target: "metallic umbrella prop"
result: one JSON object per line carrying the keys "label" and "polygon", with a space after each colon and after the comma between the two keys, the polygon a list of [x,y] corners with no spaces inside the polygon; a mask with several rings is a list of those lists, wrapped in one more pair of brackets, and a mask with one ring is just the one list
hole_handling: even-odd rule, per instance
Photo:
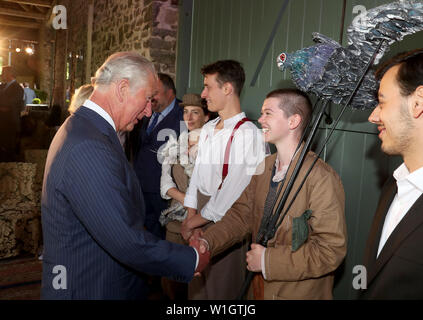
{"label": "metallic umbrella prop", "polygon": [[[369,10],[361,18],[361,24],[354,24],[348,28],[348,47],[344,48],[335,41],[315,32],[312,37],[319,43],[315,46],[303,49],[291,54],[281,53],[277,60],[280,71],[290,68],[292,80],[300,90],[317,95],[318,99],[315,108],[323,101],[317,112],[315,117],[311,124],[311,128],[289,180],[285,181],[287,184],[274,214],[263,218],[255,243],[266,247],[269,240],[273,238],[277,230],[329,140],[347,107],[350,106],[355,109],[373,108],[377,105],[376,92],[378,84],[373,74],[368,72],[372,65],[377,63],[393,42],[402,40],[404,36],[423,30],[423,1],[399,1]],[[326,108],[330,101],[343,105],[342,109],[317,155],[284,212],[285,205]],[[254,272],[248,272],[238,299],[242,299],[250,285]],[[276,199],[280,199],[280,193],[284,186],[278,190]],[[296,149],[300,150],[303,138]],[[287,172],[294,163],[292,159]]]}

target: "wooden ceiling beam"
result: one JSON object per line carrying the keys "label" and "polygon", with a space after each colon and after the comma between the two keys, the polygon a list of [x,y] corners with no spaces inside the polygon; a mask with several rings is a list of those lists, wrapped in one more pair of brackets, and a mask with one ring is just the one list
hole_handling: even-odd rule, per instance
{"label": "wooden ceiling beam", "polygon": [[28,12],[17,10],[12,9],[0,8],[0,15],[4,15],[11,16],[27,18],[39,20],[45,20],[45,15],[40,13],[32,12]]}
{"label": "wooden ceiling beam", "polygon": [[17,4],[31,5],[35,6],[51,8],[52,6],[52,1],[48,0],[1,0],[7,2],[19,3]]}
{"label": "wooden ceiling beam", "polygon": [[18,4],[21,8],[27,12],[31,11],[28,7],[27,5],[22,4]]}
{"label": "wooden ceiling beam", "polygon": [[41,25],[39,24],[41,23],[33,22],[19,21],[0,17],[0,25],[14,27],[18,27],[34,29],[39,29]]}

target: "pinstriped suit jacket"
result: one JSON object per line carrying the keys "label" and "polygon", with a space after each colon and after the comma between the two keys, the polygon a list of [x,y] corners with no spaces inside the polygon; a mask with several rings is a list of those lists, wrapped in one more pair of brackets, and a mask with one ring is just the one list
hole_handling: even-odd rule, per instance
{"label": "pinstriped suit jacket", "polygon": [[[52,142],[47,159],[44,177],[42,199],[42,219],[44,243],[43,275],[42,280],[42,299],[136,299],[145,298],[145,286],[142,278],[144,273],[164,276],[178,281],[187,282],[191,280],[194,272],[196,255],[192,248],[161,240],[144,230],[144,203],[140,186],[134,171],[127,161],[115,131],[100,115],[82,106],[75,114],[68,118],[59,130]],[[53,269],[59,265],[59,270]]]}

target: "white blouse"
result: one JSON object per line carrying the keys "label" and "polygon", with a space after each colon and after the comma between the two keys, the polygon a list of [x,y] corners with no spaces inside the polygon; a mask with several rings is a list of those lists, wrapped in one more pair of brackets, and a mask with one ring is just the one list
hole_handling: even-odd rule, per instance
{"label": "white blouse", "polygon": [[172,165],[179,163],[184,169],[185,174],[190,178],[194,168],[196,156],[197,156],[198,144],[192,145],[191,148],[188,148],[189,139],[196,139],[200,134],[201,128],[190,132],[186,131],[181,132],[178,141],[170,134],[169,139],[164,148],[161,149],[158,159],[162,162],[162,172],[160,184],[160,188],[161,198],[168,200],[172,198],[167,195],[167,191],[172,188],[177,188],[171,173],[172,169]]}

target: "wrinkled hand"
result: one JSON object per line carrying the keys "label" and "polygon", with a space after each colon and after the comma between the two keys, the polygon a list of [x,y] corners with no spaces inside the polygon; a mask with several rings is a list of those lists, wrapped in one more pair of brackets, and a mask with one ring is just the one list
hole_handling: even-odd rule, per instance
{"label": "wrinkled hand", "polygon": [[262,271],[261,260],[262,254],[265,249],[266,248],[258,244],[251,244],[251,250],[246,253],[246,257],[247,267],[248,270],[254,272],[260,272]]}
{"label": "wrinkled hand", "polygon": [[189,245],[197,250],[199,257],[199,261],[197,267],[195,271],[194,276],[197,276],[201,274],[201,273],[209,263],[210,259],[210,252],[207,247],[206,248],[205,242],[198,238],[192,237],[189,242]]}

